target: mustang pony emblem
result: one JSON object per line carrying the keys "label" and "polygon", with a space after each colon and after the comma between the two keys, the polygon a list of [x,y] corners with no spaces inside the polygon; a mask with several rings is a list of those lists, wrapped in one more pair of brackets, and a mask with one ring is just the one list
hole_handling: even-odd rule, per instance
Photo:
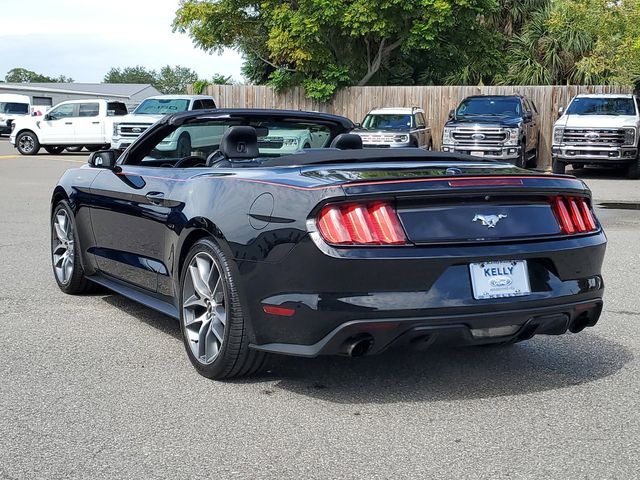
{"label": "mustang pony emblem", "polygon": [[489,228],[495,228],[498,222],[503,218],[507,218],[507,214],[490,215],[476,214],[473,219],[473,222],[480,220],[483,226],[487,226]]}

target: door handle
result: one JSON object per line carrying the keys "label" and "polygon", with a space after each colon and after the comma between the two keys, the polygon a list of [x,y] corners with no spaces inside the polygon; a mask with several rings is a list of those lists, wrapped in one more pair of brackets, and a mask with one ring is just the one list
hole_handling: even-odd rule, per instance
{"label": "door handle", "polygon": [[101,122],[97,121],[96,122],[92,122],[92,124],[98,124]]}
{"label": "door handle", "polygon": [[145,195],[145,196],[150,203],[156,205],[161,205],[164,199],[164,194],[165,193],[153,191],[155,192],[150,192]]}
{"label": "door handle", "polygon": [[71,125],[74,123],[70,122],[65,122],[65,125]]}

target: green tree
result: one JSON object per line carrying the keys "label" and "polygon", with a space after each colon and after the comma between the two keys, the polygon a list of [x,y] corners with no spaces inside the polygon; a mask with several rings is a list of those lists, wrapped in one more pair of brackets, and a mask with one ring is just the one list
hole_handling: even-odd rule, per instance
{"label": "green tree", "polygon": [[[268,83],[280,88],[303,84],[310,97],[323,100],[329,98],[341,85],[364,85],[385,83],[387,79],[385,73],[386,67],[399,58],[426,55],[438,46],[439,39],[443,34],[456,30],[460,32],[477,24],[478,15],[498,7],[496,0],[266,0],[259,3],[240,0],[181,0],[174,22],[174,29],[188,33],[197,46],[209,52],[233,47],[248,56],[251,61],[251,69],[245,68],[255,78],[263,77],[268,72]],[[266,66],[262,71],[255,66],[258,60]]]}
{"label": "green tree", "polygon": [[69,83],[74,81],[73,79],[62,75],[58,77],[50,77],[22,68],[14,68],[9,70],[5,77],[5,82],[16,83]]}
{"label": "green tree", "polygon": [[158,80],[158,73],[154,70],[149,70],[142,66],[138,66],[132,67],[126,67],[121,69],[115,67],[111,68],[105,76],[103,80],[104,83],[120,83],[143,84],[150,84],[155,85]]}
{"label": "green tree", "polygon": [[163,94],[183,94],[187,93],[187,87],[193,84],[199,80],[198,74],[194,71],[186,67],[177,66],[173,67],[168,65],[161,68],[160,72],[154,84]]}

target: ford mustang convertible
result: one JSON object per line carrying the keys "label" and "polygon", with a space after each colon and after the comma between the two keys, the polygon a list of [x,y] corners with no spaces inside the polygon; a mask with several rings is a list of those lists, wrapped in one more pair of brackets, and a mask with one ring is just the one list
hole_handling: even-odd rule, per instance
{"label": "ford mustang convertible", "polygon": [[[607,239],[592,209],[590,192],[583,182],[570,176],[540,174],[495,161],[420,149],[364,150],[350,120],[333,115],[292,111],[219,109],[171,114],[150,128],[123,152],[108,150],[92,153],[86,166],[66,171],[53,192],[51,215],[51,251],[54,276],[63,293],[79,294],[98,284],[179,320],[187,356],[200,374],[218,379],[251,374],[261,367],[269,353],[310,357],[337,354],[357,356],[379,353],[391,347],[424,348],[434,344],[465,345],[510,344],[541,334],[575,333],[596,324],[602,309],[603,281],[600,273]],[[286,130],[315,132],[324,143],[280,156],[271,147],[261,152],[259,139]],[[187,152],[157,147],[187,129],[211,140]]]}

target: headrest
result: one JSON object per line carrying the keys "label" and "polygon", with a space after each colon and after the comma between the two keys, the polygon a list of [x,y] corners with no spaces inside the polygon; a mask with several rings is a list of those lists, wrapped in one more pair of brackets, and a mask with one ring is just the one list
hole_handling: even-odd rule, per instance
{"label": "headrest", "polygon": [[362,149],[363,145],[362,138],[356,134],[345,133],[339,135],[332,140],[330,147],[335,148],[342,150]]}
{"label": "headrest", "polygon": [[232,126],[224,133],[220,143],[219,151],[228,159],[244,159],[255,158],[259,156],[258,144],[256,131],[253,127],[247,126]]}

